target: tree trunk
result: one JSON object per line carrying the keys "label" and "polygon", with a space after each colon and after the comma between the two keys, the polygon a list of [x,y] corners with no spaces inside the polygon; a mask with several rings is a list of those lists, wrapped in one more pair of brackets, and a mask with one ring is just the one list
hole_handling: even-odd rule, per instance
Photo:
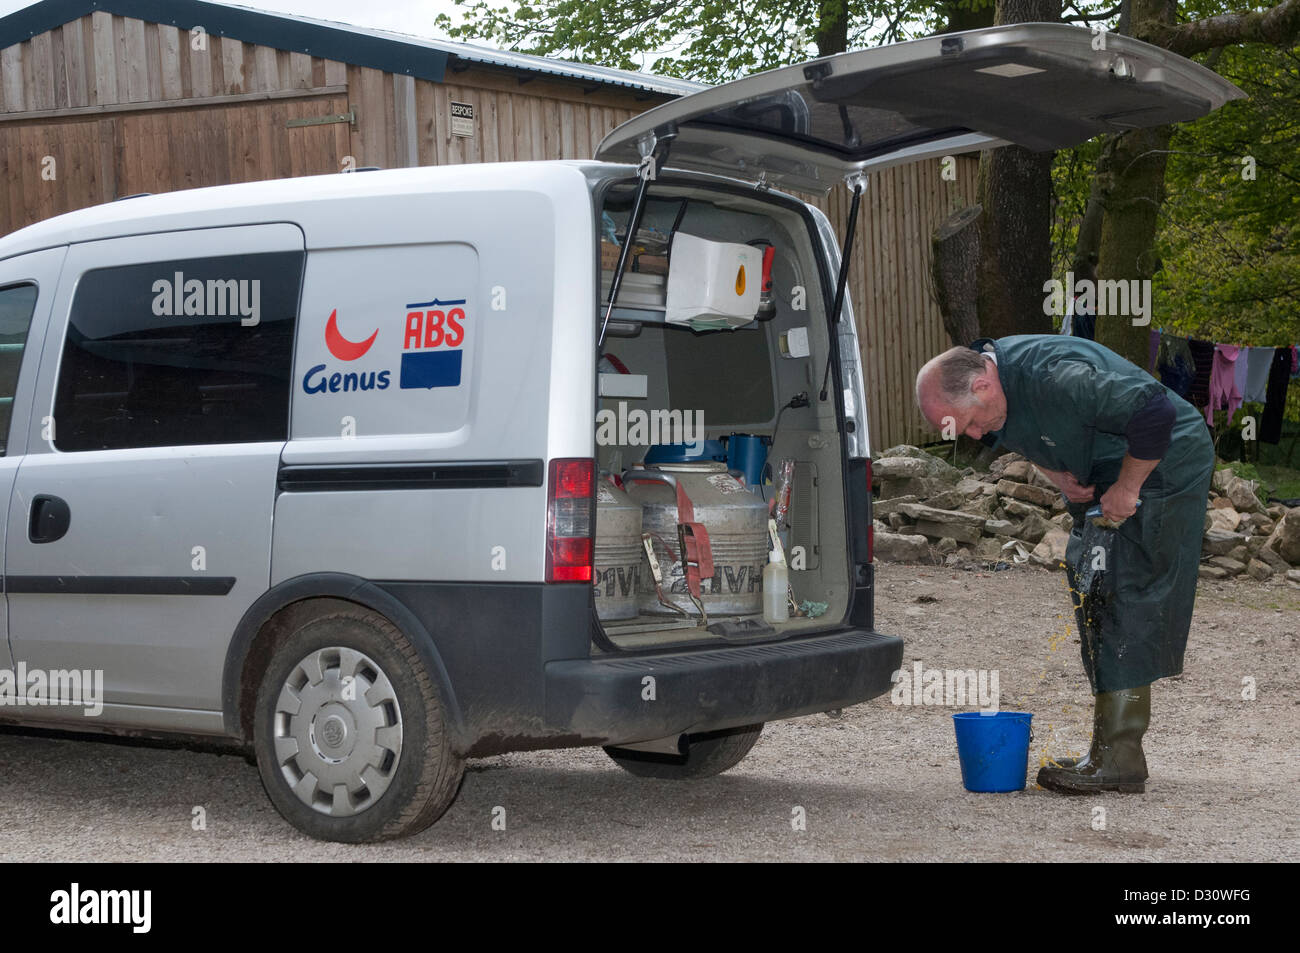
{"label": "tree trunk", "polygon": [[[1088,211],[1095,204],[1100,207],[1100,235],[1095,237],[1087,215],[1079,236],[1079,252],[1084,253],[1083,243],[1099,238],[1097,273],[1100,287],[1109,281],[1138,282],[1137,288],[1150,306],[1149,283],[1160,266],[1154,249],[1164,191],[1167,156],[1174,127],[1165,126],[1138,130],[1106,137],[1098,162]],[[1161,322],[1152,320],[1149,310],[1145,316],[1134,315],[1131,298],[1128,314],[1107,314],[1103,312],[1105,295],[1098,293],[1096,331],[1097,340],[1140,367],[1147,367],[1150,329]],[[1128,0],[1128,16],[1123,23],[1137,39],[1145,39],[1176,20],[1175,0]]]}
{"label": "tree trunk", "polygon": [[849,23],[847,0],[819,0],[819,21],[814,36],[820,57],[846,52]]}
{"label": "tree trunk", "polygon": [[[981,153],[977,200],[985,211],[981,219],[981,263],[978,282],[978,308],[980,329],[983,336],[996,337],[1017,333],[1046,333],[1052,330],[1052,322],[1044,310],[1044,282],[1050,277],[1051,171],[1052,153],[1038,154],[1014,145]],[[998,0],[995,17],[995,24],[1060,20],[1062,0]]]}
{"label": "tree trunk", "polygon": [[966,345],[980,337],[976,302],[980,256],[980,238],[979,219],[982,209],[977,205],[961,209],[951,215],[931,234],[931,273],[934,296],[939,307],[945,328],[954,345]]}
{"label": "tree trunk", "polygon": [[936,6],[936,12],[942,16],[945,26],[939,34],[970,30],[994,25],[995,5],[991,0],[979,6],[979,0],[965,7],[959,0],[949,0]]}
{"label": "tree trunk", "polygon": [[1106,314],[1103,309],[1107,295],[1098,294],[1096,328],[1098,341],[1143,368],[1148,364],[1148,341],[1150,328],[1161,323],[1150,315],[1149,283],[1160,266],[1154,248],[1160,207],[1164,199],[1164,181],[1172,127],[1164,126],[1124,133],[1106,145],[1098,162],[1097,181],[1105,197],[1097,269],[1100,288],[1108,281],[1140,282],[1136,287],[1148,306],[1147,314],[1139,316],[1131,301],[1128,314]]}

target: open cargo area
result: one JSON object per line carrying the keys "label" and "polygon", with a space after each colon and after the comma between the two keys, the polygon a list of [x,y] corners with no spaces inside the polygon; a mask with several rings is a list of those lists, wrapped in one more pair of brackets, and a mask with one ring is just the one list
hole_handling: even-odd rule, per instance
{"label": "open cargo area", "polygon": [[[780,204],[729,191],[658,183],[650,189],[615,307],[611,310],[599,367],[597,430],[596,606],[606,637],[618,649],[633,650],[701,641],[762,641],[839,623],[847,613],[851,581],[843,486],[842,397],[832,378],[828,283],[835,279],[814,256],[810,219],[787,201]],[[601,302],[606,307],[636,188],[621,184],[606,191],[601,217]],[[707,543],[704,567],[691,566],[697,541],[683,538],[677,527],[687,522],[703,528]],[[764,602],[764,572],[784,571],[787,591]],[[694,594],[691,570],[700,577]]]}

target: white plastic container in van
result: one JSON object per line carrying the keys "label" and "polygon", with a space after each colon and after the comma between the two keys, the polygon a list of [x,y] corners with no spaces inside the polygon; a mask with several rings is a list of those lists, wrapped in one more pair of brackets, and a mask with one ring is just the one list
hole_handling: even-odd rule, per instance
{"label": "white plastic container in van", "polygon": [[[850,706],[888,691],[904,643],[873,628],[869,441],[860,356],[835,236],[821,212],[778,188],[820,194],[847,181],[857,202],[870,169],[1008,142],[1049,150],[1107,131],[1193,119],[1239,94],[1209,70],[1119,35],[1098,52],[1084,29],[1035,23],[938,37],[773,70],[662,105],[614,130],[591,161],[466,165],[273,181],[134,199],[58,217],[0,239],[1,490],[8,501],[0,669],[102,677],[102,710],[81,705],[70,676],[0,715],[26,724],[223,738],[254,751],[268,795],[291,824],[316,837],[360,842],[414,833],[437,819],[455,798],[465,759],[521,749],[597,745],[633,774],[679,779],[717,774],[742,760],[768,721]],[[704,280],[673,239],[713,260],[709,287],[680,299],[699,313],[668,316],[673,279]],[[778,546],[789,578],[785,610],[763,614],[762,573]]]}

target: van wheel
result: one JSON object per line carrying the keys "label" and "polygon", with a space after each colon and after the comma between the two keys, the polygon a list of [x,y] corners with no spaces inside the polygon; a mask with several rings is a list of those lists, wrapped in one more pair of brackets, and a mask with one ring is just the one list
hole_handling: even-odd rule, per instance
{"label": "van wheel", "polygon": [[314,838],[343,842],[379,841],[414,834],[435,822],[453,802],[463,774],[463,761],[451,752],[440,694],[413,645],[391,622],[376,613],[359,607],[326,613],[303,622],[274,653],[260,681],[254,717],[254,746],[262,782],[273,804],[292,825]]}
{"label": "van wheel", "polygon": [[743,760],[757,742],[764,725],[760,724],[686,736],[686,754],[677,756],[606,746],[605,751],[615,763],[631,774],[641,777],[669,780],[686,780],[710,777],[723,773]]}

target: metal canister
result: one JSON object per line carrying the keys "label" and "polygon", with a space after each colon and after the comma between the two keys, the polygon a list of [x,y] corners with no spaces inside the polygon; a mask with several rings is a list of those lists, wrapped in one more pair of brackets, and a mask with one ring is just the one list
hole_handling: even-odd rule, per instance
{"label": "metal canister", "polygon": [[[679,520],[676,494],[671,485],[661,482],[663,475],[682,485],[693,506],[694,521],[703,524],[708,532],[714,566],[713,576],[701,580],[701,601],[710,618],[717,616],[753,615],[762,613],[762,571],[768,555],[767,505],[727,471],[726,463],[703,462],[658,465],[630,470],[623,475],[628,496],[642,507],[642,532],[652,534],[654,551],[664,577],[664,596],[689,615],[700,614],[690,599],[681,565],[677,526]],[[675,614],[660,603],[647,567],[641,572],[639,606],[642,614]],[[637,480],[638,472],[650,480]]]}
{"label": "metal canister", "polygon": [[594,600],[598,618],[607,621],[635,618],[638,614],[638,584],[644,558],[642,547],[642,507],[623,492],[602,478],[597,485],[596,531],[594,545]]}

